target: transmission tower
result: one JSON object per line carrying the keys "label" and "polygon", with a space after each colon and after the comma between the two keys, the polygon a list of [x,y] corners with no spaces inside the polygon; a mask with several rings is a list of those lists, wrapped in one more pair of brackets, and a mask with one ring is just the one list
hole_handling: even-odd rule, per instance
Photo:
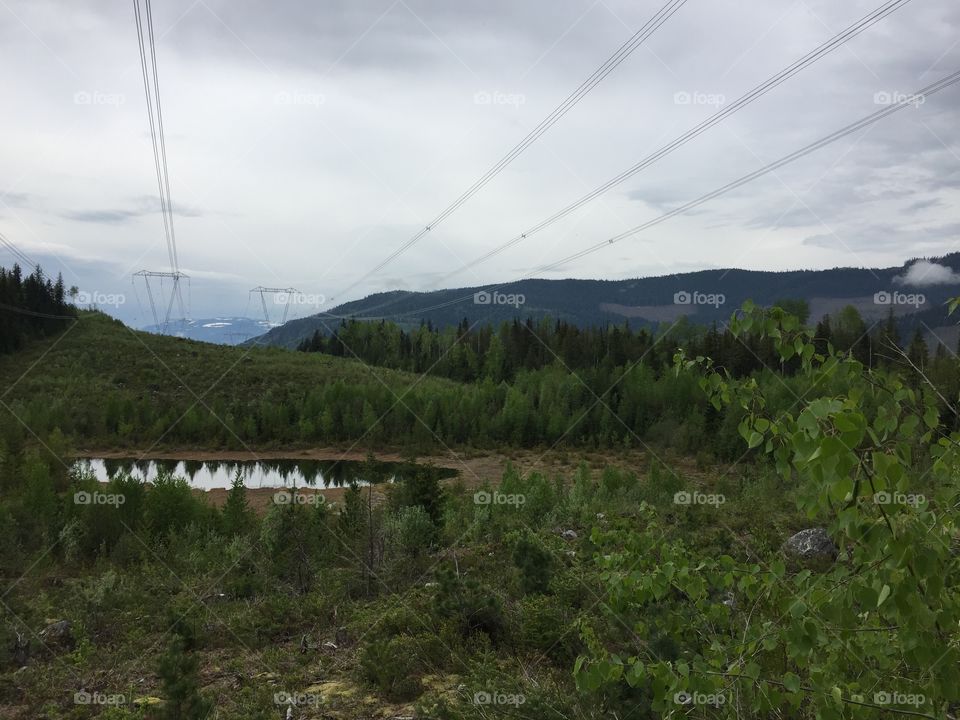
{"label": "transmission tower", "polygon": [[[268,326],[272,325],[270,319],[266,300],[266,296],[270,295],[273,297],[275,304],[283,304],[283,310],[282,317],[279,324],[285,323],[293,298],[301,294],[300,291],[294,288],[280,288],[259,286],[249,290],[250,294],[259,293],[264,316],[264,319]],[[283,302],[278,302],[278,296],[283,297]]]}
{"label": "transmission tower", "polygon": [[[134,274],[134,278],[142,277],[146,286],[148,298],[155,326],[161,328],[161,333],[166,333],[171,317],[174,301],[178,301],[180,318],[187,321],[189,309],[185,309],[180,285],[182,280],[186,280],[189,288],[189,276],[179,271],[167,272],[142,270]],[[160,284],[158,291],[158,298],[162,304],[164,300],[163,283],[164,279],[172,279],[172,284],[169,300],[166,304],[166,310],[163,316],[163,322],[161,326],[155,300],[153,288],[150,281],[151,278],[158,279]]]}

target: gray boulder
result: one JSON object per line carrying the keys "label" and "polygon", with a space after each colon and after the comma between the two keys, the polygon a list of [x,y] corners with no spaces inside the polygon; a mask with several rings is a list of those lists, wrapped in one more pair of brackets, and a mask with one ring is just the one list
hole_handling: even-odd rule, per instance
{"label": "gray boulder", "polygon": [[805,561],[834,560],[839,550],[824,527],[803,529],[785,541],[782,547],[784,553],[796,559]]}

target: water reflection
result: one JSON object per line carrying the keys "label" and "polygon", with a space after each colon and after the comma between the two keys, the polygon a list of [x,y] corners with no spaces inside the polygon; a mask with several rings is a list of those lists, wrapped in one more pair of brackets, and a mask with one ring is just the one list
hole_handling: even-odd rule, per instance
{"label": "water reflection", "polygon": [[399,481],[411,472],[428,472],[439,478],[454,477],[457,471],[409,463],[367,462],[340,460],[275,459],[256,461],[205,461],[169,459],[151,460],[93,458],[78,460],[74,467],[92,473],[100,482],[107,482],[120,472],[152,482],[162,471],[186,478],[192,486],[206,490],[229,487],[238,470],[242,473],[245,486],[251,488],[272,488],[300,486],[335,487]]}

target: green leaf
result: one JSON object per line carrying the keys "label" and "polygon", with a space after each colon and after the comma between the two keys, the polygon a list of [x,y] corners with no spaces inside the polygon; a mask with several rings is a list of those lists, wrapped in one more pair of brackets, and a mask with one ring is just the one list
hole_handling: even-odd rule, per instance
{"label": "green leaf", "polygon": [[879,594],[877,602],[878,609],[889,596],[891,591],[890,585],[884,584]]}
{"label": "green leaf", "polygon": [[784,686],[791,692],[799,692],[801,685],[801,681],[798,675],[791,672],[787,672],[782,679]]}

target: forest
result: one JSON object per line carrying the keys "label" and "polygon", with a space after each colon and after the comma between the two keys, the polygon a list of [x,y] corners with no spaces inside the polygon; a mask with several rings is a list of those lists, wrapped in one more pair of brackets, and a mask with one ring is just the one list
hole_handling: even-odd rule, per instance
{"label": "forest", "polygon": [[0,266],[0,354],[12,352],[20,348],[28,339],[52,335],[63,329],[73,318],[76,310],[68,301],[62,277],[58,276],[55,282],[45,277],[40,266],[24,278],[21,267],[15,264],[8,270]]}

